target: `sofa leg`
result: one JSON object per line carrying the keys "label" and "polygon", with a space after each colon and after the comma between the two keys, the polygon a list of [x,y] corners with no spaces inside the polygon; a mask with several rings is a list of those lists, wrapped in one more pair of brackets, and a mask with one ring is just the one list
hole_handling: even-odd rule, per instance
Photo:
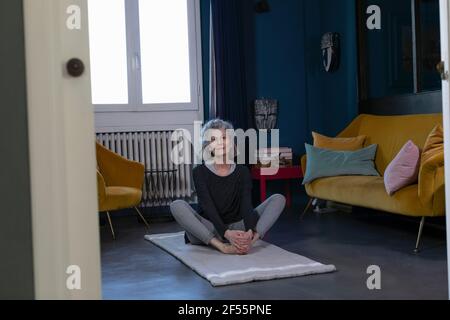
{"label": "sofa leg", "polygon": [[416,254],[420,252],[419,248],[420,244],[421,238],[422,235],[426,217],[422,217],[419,228],[418,235],[416,243],[416,248],[415,246],[414,253]]}
{"label": "sofa leg", "polygon": [[114,240],[116,239],[114,229],[112,223],[111,217],[109,212],[106,212],[109,225],[111,230],[112,236]]}
{"label": "sofa leg", "polygon": [[312,198],[310,198],[307,205],[306,206],[300,218],[302,220],[311,207],[313,203],[314,199]]}
{"label": "sofa leg", "polygon": [[137,207],[134,207],[134,208],[138,214],[139,216],[143,221],[146,226],[147,230],[151,229],[150,228],[149,224],[148,223],[140,211]]}

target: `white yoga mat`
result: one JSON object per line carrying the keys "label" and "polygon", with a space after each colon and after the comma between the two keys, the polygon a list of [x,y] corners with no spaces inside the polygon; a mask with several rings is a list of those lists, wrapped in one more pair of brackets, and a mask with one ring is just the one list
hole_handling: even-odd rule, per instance
{"label": "white yoga mat", "polygon": [[145,239],[166,251],[178,259],[208,281],[214,286],[222,286],[246,283],[256,281],[270,280],[334,272],[336,269],[334,265],[325,265],[302,256],[287,251],[263,241],[259,241],[248,255],[243,256],[231,255],[225,255],[209,247],[185,244],[184,237],[184,231],[180,233],[152,235],[145,236]]}

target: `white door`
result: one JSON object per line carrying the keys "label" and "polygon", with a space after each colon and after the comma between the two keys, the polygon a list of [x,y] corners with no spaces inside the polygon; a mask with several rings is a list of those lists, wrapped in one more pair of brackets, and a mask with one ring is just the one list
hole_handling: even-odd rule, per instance
{"label": "white door", "polygon": [[[440,0],[441,39],[442,57],[445,64],[445,68],[444,70],[446,74],[445,78],[442,83],[443,105],[444,128],[445,134],[444,141],[445,139],[445,162],[446,184],[446,200],[447,238],[447,259],[450,259],[450,181],[450,84],[448,76],[448,72],[450,64],[450,23],[449,25],[450,11],[449,0]],[[448,275],[449,283],[449,293],[450,291],[450,264],[448,264],[449,271]]]}
{"label": "white door", "polygon": [[[90,91],[87,9],[87,0],[24,0],[24,9],[26,49],[31,172],[35,289],[37,299],[101,299],[100,251],[97,206],[96,173],[94,121]],[[84,62],[86,69],[81,77],[71,77],[66,70],[66,62],[72,58],[78,58]]]}

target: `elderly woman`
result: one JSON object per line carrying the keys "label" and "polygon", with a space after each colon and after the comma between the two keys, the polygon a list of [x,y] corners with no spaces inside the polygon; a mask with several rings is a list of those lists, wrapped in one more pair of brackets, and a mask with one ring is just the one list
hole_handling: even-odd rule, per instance
{"label": "elderly woman", "polygon": [[212,120],[205,125],[202,131],[204,153],[212,156],[204,164],[194,168],[193,173],[194,182],[198,198],[200,211],[196,213],[189,204],[180,200],[173,202],[170,207],[174,218],[185,231],[186,244],[211,246],[225,254],[237,254],[241,255],[249,253],[256,241],[263,238],[266,233],[275,223],[284,209],[286,200],[283,195],[274,195],[254,210],[251,199],[252,181],[248,167],[234,163],[234,143],[233,126],[229,123],[222,120]]}

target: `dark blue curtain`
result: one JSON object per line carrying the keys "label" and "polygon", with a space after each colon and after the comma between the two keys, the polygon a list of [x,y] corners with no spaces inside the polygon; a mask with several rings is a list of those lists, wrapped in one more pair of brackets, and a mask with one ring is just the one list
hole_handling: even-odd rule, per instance
{"label": "dark blue curtain", "polygon": [[215,114],[210,114],[210,118],[220,118],[226,120],[231,121],[236,128],[248,129],[250,125],[250,119],[249,106],[247,102],[246,89],[245,60],[244,49],[242,7],[242,0],[211,0],[211,9],[212,29],[214,40],[214,54],[216,70],[216,107]]}

